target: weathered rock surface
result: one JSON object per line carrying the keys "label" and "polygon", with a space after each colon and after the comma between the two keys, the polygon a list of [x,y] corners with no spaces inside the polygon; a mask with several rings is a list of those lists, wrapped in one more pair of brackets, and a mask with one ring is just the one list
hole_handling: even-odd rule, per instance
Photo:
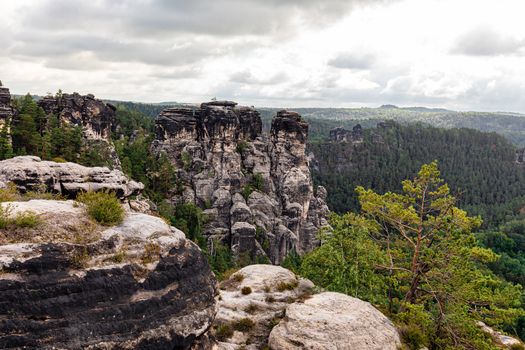
{"label": "weathered rock surface", "polygon": [[308,126],[296,112],[280,111],[274,118],[269,136],[262,134],[262,123],[259,114],[254,108],[238,106],[234,101],[215,101],[193,108],[173,108],[162,111],[156,120],[156,137],[151,149],[157,154],[165,153],[177,168],[178,176],[183,182],[182,189],[174,190],[170,195],[173,202],[192,202],[204,209],[210,219],[204,229],[213,250],[213,240],[220,240],[231,247],[236,254],[248,253],[253,258],[259,256],[267,257],[274,263],[280,263],[288,253],[294,250],[300,253],[310,250],[318,244],[317,232],[320,227],[327,224],[325,216],[329,210],[324,201],[325,189],[319,189],[315,195],[305,152]]}
{"label": "weathered rock surface", "polygon": [[116,107],[110,104],[97,99],[93,95],[89,94],[84,96],[77,93],[71,94],[63,94],[55,96],[47,96],[38,101],[38,105],[43,108],[47,115],[53,114],[58,116],[60,124],[78,126],[82,128],[84,139],[88,148],[95,149],[102,154],[108,160],[108,164],[119,169],[120,163],[112,142],[111,141],[111,133],[116,130],[117,126],[116,121]]}
{"label": "weathered rock surface", "polygon": [[340,127],[335,128],[329,131],[329,137],[330,141],[335,142],[343,142],[358,143],[362,143],[364,137],[362,128],[360,124],[356,124],[351,131]]}
{"label": "weathered rock surface", "polygon": [[[245,267],[233,275],[227,280],[221,283],[220,289],[219,310],[214,324],[216,330],[220,325],[235,328],[236,323],[244,319],[248,319],[254,322],[254,328],[244,331],[235,330],[233,336],[227,339],[222,339],[218,348],[222,350],[243,348],[249,350],[261,349],[266,345],[272,327],[284,316],[284,312],[289,303],[308,296],[314,286],[310,281],[296,276],[290,271],[279,266],[258,264]],[[251,293],[243,294],[243,288],[249,288]]]}
{"label": "weathered rock surface", "polygon": [[42,161],[39,157],[33,156],[20,156],[0,161],[0,188],[5,186],[10,182],[14,183],[20,191],[24,192],[29,190],[38,191],[45,190],[63,194],[69,197],[74,197],[78,191],[89,191],[110,190],[115,192],[120,198],[138,194],[144,187],[142,184],[129,179],[125,174],[118,170],[111,170],[106,167],[87,167],[74,163],[59,163],[51,161]]}
{"label": "weathered rock surface", "polygon": [[6,122],[12,118],[16,110],[12,107],[11,102],[11,97],[9,89],[0,85],[0,130]]}
{"label": "weathered rock surface", "polygon": [[270,332],[269,345],[272,350],[304,349],[321,350],[335,349],[362,350],[397,350],[401,344],[397,331],[390,320],[368,303],[343,294],[330,292],[325,292],[315,295],[301,303],[294,303],[287,307],[284,319]]}
{"label": "weathered rock surface", "polygon": [[513,337],[504,334],[486,325],[484,322],[478,321],[477,324],[481,329],[481,330],[490,335],[496,344],[505,348],[510,349],[514,346],[517,348],[525,346],[521,341]]}
{"label": "weathered rock surface", "polygon": [[130,211],[121,225],[110,228],[100,226],[87,219],[83,209],[69,201],[32,200],[27,202],[1,203],[3,207],[11,206],[13,214],[29,210],[39,215],[41,222],[36,228],[0,231],[0,348],[53,349],[211,349],[212,343],[206,332],[210,327],[216,313],[216,281],[203,254],[195,244],[185,238],[183,233],[168,225],[160,218]]}

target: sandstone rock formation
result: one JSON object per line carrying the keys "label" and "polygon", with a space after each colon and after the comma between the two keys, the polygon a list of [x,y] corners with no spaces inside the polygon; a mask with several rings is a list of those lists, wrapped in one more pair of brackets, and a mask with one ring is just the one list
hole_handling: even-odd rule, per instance
{"label": "sandstone rock formation", "polygon": [[123,198],[138,194],[144,187],[142,184],[129,179],[125,174],[118,170],[111,170],[106,167],[87,167],[74,163],[59,163],[51,161],[42,161],[39,157],[33,156],[20,156],[5,160],[0,161],[0,188],[7,186],[8,183],[14,183],[20,191],[24,192],[29,191],[40,191],[44,190],[62,194],[68,197],[75,197],[77,192],[90,190],[94,191],[105,190],[110,190],[115,192],[117,196]]}
{"label": "sandstone rock formation", "polygon": [[503,347],[507,349],[513,349],[513,347],[516,349],[520,349],[520,346],[523,347],[525,346],[521,341],[513,337],[504,334],[500,332],[495,330],[484,323],[478,320],[477,325],[481,330],[490,335],[495,343],[496,344]]}
{"label": "sandstone rock formation", "polygon": [[356,124],[351,131],[340,127],[335,128],[329,131],[329,137],[330,141],[335,142],[343,142],[358,143],[362,143],[364,137],[362,128],[360,124]]}
{"label": "sandstone rock formation", "polygon": [[396,328],[384,315],[368,303],[340,293],[324,292],[314,295],[315,289],[311,281],[295,276],[292,272],[279,266],[263,265],[250,265],[238,271],[220,285],[219,310],[214,324],[212,333],[219,339],[219,350],[255,350],[269,347],[273,350],[303,349],[396,350],[402,345]]}
{"label": "sandstone rock formation", "polygon": [[9,207],[11,215],[30,210],[38,215],[40,223],[35,228],[0,229],[0,348],[55,349],[208,349],[212,347],[207,332],[216,313],[216,281],[203,254],[195,244],[185,238],[183,233],[168,225],[160,218],[130,211],[121,225],[109,228],[99,226],[88,219],[83,208],[68,201],[31,200],[27,202],[0,203],[5,208]]}
{"label": "sandstone rock formation", "polygon": [[116,107],[110,104],[97,99],[91,94],[83,96],[77,93],[71,94],[62,94],[54,96],[47,96],[38,101],[38,105],[43,108],[47,115],[53,114],[58,116],[60,122],[69,125],[81,127],[87,147],[96,148],[98,152],[103,152],[104,156],[108,158],[108,164],[117,168],[120,168],[120,162],[111,141],[111,134],[116,128]]}
{"label": "sandstone rock formation", "polygon": [[290,251],[295,250],[300,253],[310,250],[318,244],[316,236],[319,228],[326,224],[325,216],[328,211],[325,201],[326,191],[321,187],[314,193],[305,150],[308,126],[296,112],[281,111],[274,117],[269,135],[262,134],[262,123],[259,114],[254,108],[240,106],[230,101],[215,101],[193,108],[173,108],[162,111],[156,120],[156,137],[151,149],[157,154],[165,153],[176,167],[183,186],[170,194],[173,202],[191,202],[203,208],[210,219],[204,230],[212,250],[216,239],[228,244],[236,254],[246,253],[254,258],[258,256],[267,257],[274,263],[280,263]]}
{"label": "sandstone rock formation", "polygon": [[370,304],[361,300],[343,294],[330,292],[325,292],[315,295],[301,303],[294,303],[287,307],[284,319],[270,332],[269,345],[272,350],[310,349],[323,350],[333,349],[386,350],[397,350],[401,344],[398,333],[392,322]]}
{"label": "sandstone rock formation", "polygon": [[11,97],[9,89],[0,85],[0,130],[6,122],[12,118],[15,112],[15,111],[11,104]]}

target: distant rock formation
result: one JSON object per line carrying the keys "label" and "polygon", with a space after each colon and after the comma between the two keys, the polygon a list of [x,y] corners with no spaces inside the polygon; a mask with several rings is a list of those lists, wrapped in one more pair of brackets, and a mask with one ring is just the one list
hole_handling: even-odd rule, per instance
{"label": "distant rock formation", "polygon": [[269,135],[262,134],[262,122],[259,114],[254,108],[241,106],[232,101],[215,101],[201,104],[200,108],[173,108],[164,110],[156,119],[156,138],[152,145],[153,152],[159,155],[164,152],[176,167],[182,187],[170,194],[173,202],[191,202],[204,209],[209,220],[205,228],[205,234],[209,241],[211,250],[216,239],[230,246],[236,254],[247,253],[253,257],[266,256],[274,263],[279,263],[293,250],[302,253],[310,250],[318,244],[317,235],[319,227],[326,225],[325,215],[328,211],[325,201],[326,190],[319,188],[314,192],[305,150],[308,131],[308,124],[295,112],[281,111],[274,117]]}
{"label": "distant rock formation", "polygon": [[15,113],[15,109],[12,107],[11,102],[11,97],[9,89],[0,85],[0,130],[6,122],[7,122],[13,117]]}
{"label": "distant rock formation", "polygon": [[111,134],[116,128],[116,107],[110,104],[97,99],[91,94],[83,96],[77,93],[69,94],[64,93],[53,96],[47,96],[38,101],[38,105],[43,108],[47,115],[53,114],[57,115],[61,123],[74,126],[81,126],[84,138],[87,147],[94,148],[103,153],[108,158],[108,164],[119,169],[121,165],[111,140]]}
{"label": "distant rock formation", "polygon": [[356,124],[351,131],[340,127],[335,128],[330,130],[329,137],[330,141],[335,142],[342,142],[359,143],[363,143],[363,130],[360,124]]}
{"label": "distant rock formation", "polygon": [[62,122],[72,125],[81,126],[86,139],[94,140],[103,139],[109,141],[111,136],[111,132],[116,128],[115,115],[116,107],[110,104],[97,99],[91,94],[83,96],[77,93],[69,94],[65,94],[54,96],[47,96],[38,101],[38,105],[43,108],[46,114],[56,114]]}
{"label": "distant rock formation", "polygon": [[27,202],[0,203],[3,207],[9,206],[12,215],[29,210],[38,215],[41,222],[37,227],[13,230],[0,230],[0,348],[23,349],[209,349],[213,346],[206,333],[210,327],[217,311],[217,283],[204,255],[194,243],[186,239],[181,231],[169,226],[161,218],[129,211],[121,225],[109,228],[97,225],[88,219],[83,208],[71,201],[32,200]]}
{"label": "distant rock formation", "polygon": [[125,174],[118,170],[111,170],[106,167],[87,167],[74,163],[59,163],[51,161],[42,161],[39,157],[33,156],[20,156],[0,161],[0,188],[5,187],[10,182],[15,184],[20,192],[44,190],[62,194],[67,197],[75,197],[79,191],[89,191],[110,190],[115,192],[119,197],[124,198],[139,194],[144,187],[143,184],[134,181],[128,178]]}

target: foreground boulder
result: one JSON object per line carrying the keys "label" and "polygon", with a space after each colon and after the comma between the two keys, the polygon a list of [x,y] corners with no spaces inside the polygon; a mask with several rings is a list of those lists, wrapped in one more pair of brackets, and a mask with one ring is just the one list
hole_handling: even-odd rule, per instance
{"label": "foreground boulder", "polygon": [[0,188],[5,187],[10,182],[15,184],[19,190],[23,192],[30,191],[49,191],[70,197],[74,197],[79,191],[89,191],[110,190],[115,192],[120,198],[127,197],[140,193],[144,187],[142,184],[129,179],[121,170],[111,170],[106,167],[87,167],[74,163],[59,163],[51,161],[42,161],[39,157],[33,156],[20,156],[5,160],[0,161]]}
{"label": "foreground boulder", "polygon": [[140,213],[128,212],[122,224],[109,228],[98,225],[87,217],[82,207],[70,201],[32,200],[27,202],[14,202],[0,203],[13,216],[30,211],[38,217],[38,225],[31,227],[12,227],[0,230],[0,348],[51,349],[207,349],[213,347],[206,333],[216,314],[216,281],[203,254],[195,244],[185,238],[182,232],[168,225],[160,218]]}
{"label": "foreground boulder", "polygon": [[301,303],[292,303],[286,310],[286,317],[270,332],[269,343],[270,348],[274,350],[311,349],[321,350],[336,349],[369,350],[397,350],[401,344],[398,333],[392,322],[370,304],[359,299],[338,293],[324,292],[313,296]]}
{"label": "foreground boulder", "polygon": [[[223,350],[234,349],[241,349],[254,350],[264,348],[267,344],[268,337],[273,326],[284,316],[284,312],[289,303],[308,297],[314,286],[311,281],[298,277],[290,271],[279,266],[258,264],[245,267],[234,274],[227,280],[222,282],[220,286],[219,310],[215,322],[214,333],[219,341],[219,349]],[[224,332],[232,331],[230,336]]]}
{"label": "foreground boulder", "polygon": [[316,294],[313,283],[280,266],[264,265],[250,265],[238,271],[220,284],[219,309],[212,332],[219,342],[219,350],[256,350],[268,347],[273,350],[305,349],[396,350],[401,344],[396,328],[384,315],[367,302],[338,293],[327,292]]}
{"label": "foreground boulder", "polygon": [[151,147],[157,155],[166,154],[176,168],[181,186],[174,189],[169,195],[174,203],[192,203],[204,209],[208,220],[203,230],[212,251],[214,242],[218,241],[230,247],[236,255],[248,255],[254,260],[267,257],[273,264],[279,264],[290,252],[295,251],[300,254],[311,250],[318,245],[318,229],[327,224],[326,190],[320,187],[315,192],[308,165],[308,159],[305,154],[308,126],[298,113],[280,110],[273,119],[269,135],[263,134],[260,113],[252,107],[239,106],[232,101],[215,101],[196,107],[165,109],[156,119],[156,137]]}

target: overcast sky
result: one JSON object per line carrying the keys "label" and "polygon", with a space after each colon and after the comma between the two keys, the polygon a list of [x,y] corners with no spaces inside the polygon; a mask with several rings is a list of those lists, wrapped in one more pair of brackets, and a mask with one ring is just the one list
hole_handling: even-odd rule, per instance
{"label": "overcast sky", "polygon": [[243,104],[282,107],[335,107],[378,106],[382,104],[437,106],[461,110],[495,110],[525,112],[525,0],[343,0],[116,0],[1,0],[0,5],[0,80],[15,93],[43,94],[61,89],[67,92],[92,93],[101,98],[151,102],[169,101],[198,102],[213,98],[235,100]]}

